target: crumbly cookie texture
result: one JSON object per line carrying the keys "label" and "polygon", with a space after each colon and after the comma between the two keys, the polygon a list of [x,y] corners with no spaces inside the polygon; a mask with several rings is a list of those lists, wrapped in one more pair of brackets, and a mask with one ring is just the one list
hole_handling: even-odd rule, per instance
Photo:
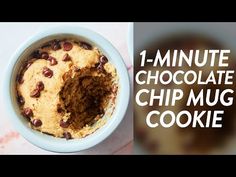
{"label": "crumbly cookie texture", "polygon": [[115,67],[109,61],[96,47],[84,42],[78,42],[71,40],[54,40],[46,44],[32,54],[27,61],[25,65],[21,68],[17,77],[17,82],[16,86],[17,92],[17,97],[23,116],[29,120],[29,125],[34,129],[58,137],[63,137],[67,139],[84,137],[92,133],[106,123],[107,119],[111,117],[112,113],[115,108],[115,102],[118,90],[118,78]]}

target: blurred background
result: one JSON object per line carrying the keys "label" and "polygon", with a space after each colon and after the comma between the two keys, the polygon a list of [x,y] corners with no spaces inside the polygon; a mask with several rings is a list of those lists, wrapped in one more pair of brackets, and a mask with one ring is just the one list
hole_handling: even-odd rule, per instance
{"label": "blurred background", "polygon": [[[135,139],[134,150],[135,154],[236,154],[236,133],[235,129],[236,111],[235,103],[229,107],[225,107],[220,103],[214,106],[194,106],[186,107],[187,96],[185,93],[185,97],[175,106],[159,106],[157,105],[141,107],[134,103],[134,141]],[[236,70],[236,60],[235,56],[236,46],[236,23],[134,23],[134,67],[135,65],[134,75],[141,69],[140,67],[140,52],[147,49],[147,58],[155,58],[157,49],[160,49],[161,53],[165,54],[166,50],[170,49],[172,51],[176,49],[187,51],[191,49],[197,49],[201,50],[210,49],[230,49],[231,53],[229,60],[229,69]],[[166,110],[170,110],[176,113],[187,109],[192,115],[195,110],[201,111],[206,110],[214,111],[215,110],[224,110],[224,114],[222,120],[222,128],[193,128],[189,127],[183,129],[176,126],[169,128],[164,128],[160,126],[153,128],[149,128],[146,124],[146,114],[152,110],[157,110],[161,112]],[[233,85],[215,85],[211,84],[205,85],[192,85],[188,86],[184,84],[177,86],[173,84],[163,85],[159,84],[155,85],[153,84],[140,86],[135,83],[134,88],[135,95],[138,90],[145,88],[150,89],[155,89],[157,92],[161,89],[172,89],[179,88],[188,93],[191,88],[197,94],[201,89],[205,90],[209,88],[214,92],[217,89],[223,90],[227,88],[235,89],[235,81]],[[195,67],[181,66],[181,68],[175,67],[154,67],[146,65],[145,70],[155,71],[170,70],[174,72],[179,69],[186,71],[191,70],[199,71],[199,68]],[[208,76],[211,70],[226,69],[217,67],[211,68],[206,66],[202,68],[204,74],[203,78]],[[206,123],[206,115],[201,119]],[[236,97],[236,93],[230,96]]]}

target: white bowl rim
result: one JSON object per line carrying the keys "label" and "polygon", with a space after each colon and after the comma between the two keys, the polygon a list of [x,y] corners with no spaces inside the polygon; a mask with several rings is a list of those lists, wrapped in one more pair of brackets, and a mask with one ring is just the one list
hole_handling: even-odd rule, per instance
{"label": "white bowl rim", "polygon": [[[89,29],[75,25],[65,26],[58,25],[60,26],[50,27],[37,33],[23,43],[15,52],[12,56],[7,66],[5,73],[5,77],[3,90],[5,99],[5,103],[6,109],[9,114],[11,121],[18,132],[26,139],[33,144],[41,148],[49,151],[58,152],[76,152],[90,148],[101,142],[109,136],[118,126],[124,117],[126,113],[128,106],[130,98],[130,84],[128,72],[126,68],[125,64],[121,56],[114,46],[107,40],[99,34]],[[47,138],[40,138],[42,133],[38,132],[23,124],[23,123],[17,115],[13,106],[12,100],[12,96],[10,92],[11,86],[13,69],[18,59],[25,49],[29,46],[42,38],[59,34],[70,34],[84,37],[96,43],[102,44],[103,50],[112,56],[115,57],[119,65],[119,68],[116,66],[117,71],[123,76],[119,75],[121,89],[114,114],[110,120],[106,122],[106,124],[100,128],[94,133],[86,137],[81,139],[77,139],[67,140],[61,138],[57,138],[43,134],[43,136],[47,136]]]}

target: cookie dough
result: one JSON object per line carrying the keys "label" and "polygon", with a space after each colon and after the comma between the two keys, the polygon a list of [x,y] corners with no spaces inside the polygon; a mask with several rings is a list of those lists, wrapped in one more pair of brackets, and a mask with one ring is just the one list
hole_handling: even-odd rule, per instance
{"label": "cookie dough", "polygon": [[108,118],[110,118],[115,108],[116,98],[119,88],[118,82],[119,80],[115,67],[110,63],[106,56],[101,53],[98,48],[82,41],[75,41],[68,38],[63,40],[54,40],[47,43],[32,53],[19,71],[16,80],[17,97],[21,111],[23,116],[29,120],[30,127],[44,133],[52,135],[56,137],[63,137],[67,139],[84,137],[92,133],[105,124]]}

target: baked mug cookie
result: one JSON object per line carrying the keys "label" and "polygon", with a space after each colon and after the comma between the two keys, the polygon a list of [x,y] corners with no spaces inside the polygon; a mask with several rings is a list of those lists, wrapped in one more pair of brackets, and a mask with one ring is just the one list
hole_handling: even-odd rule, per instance
{"label": "baked mug cookie", "polygon": [[78,138],[82,138],[94,132],[106,123],[105,117],[111,117],[116,105],[116,98],[119,91],[119,78],[117,74],[116,69],[106,56],[95,46],[83,41],[78,41],[71,39],[63,39],[61,40],[55,39],[44,44],[33,52],[26,60],[19,70],[16,79],[16,96],[22,114],[29,122],[31,128],[50,135],[67,139]]}

